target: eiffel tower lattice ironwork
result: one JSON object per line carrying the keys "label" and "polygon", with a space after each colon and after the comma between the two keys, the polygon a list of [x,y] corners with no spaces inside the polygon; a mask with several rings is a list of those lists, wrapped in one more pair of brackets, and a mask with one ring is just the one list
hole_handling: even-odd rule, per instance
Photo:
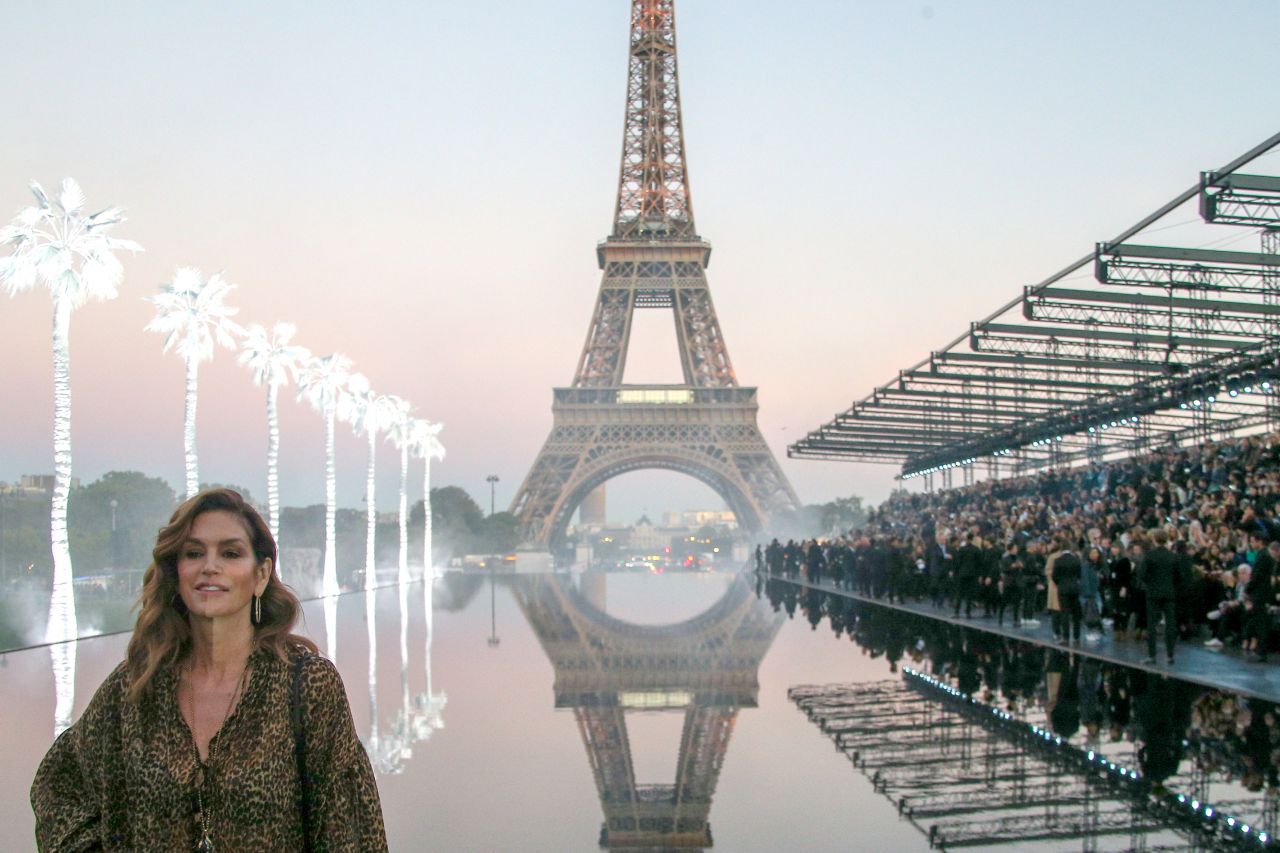
{"label": "eiffel tower lattice ironwork", "polygon": [[[573,711],[595,780],[604,816],[599,846],[618,851],[704,849],[713,846],[709,819],[711,804],[739,709],[758,707],[758,669],[786,617],[755,597],[744,575],[735,578],[720,600],[703,613],[679,624],[656,626],[630,624],[608,615],[598,600],[601,587],[585,590],[574,587],[561,573],[518,578],[512,592],[554,668],[555,707]],[[684,717],[673,784],[646,784],[637,780],[626,720],[627,711],[643,713],[679,713]],[[607,583],[606,572],[583,573],[582,585]]]}
{"label": "eiffel tower lattice ironwork", "polygon": [[[799,506],[795,494],[758,428],[756,388],[738,386],[705,276],[711,247],[696,233],[686,167],[677,70],[674,0],[632,0],[629,69],[620,178],[612,234],[596,248],[603,276],[588,333],[571,387],[554,389],[552,430],[510,507],[518,520],[526,547],[554,547],[562,535],[573,512],[588,493],[611,478],[633,470],[658,468],[682,472],[705,482],[725,500],[745,530],[760,530],[774,512]],[[673,312],[684,382],[673,385],[623,385],[623,376],[635,310],[667,309]]]}

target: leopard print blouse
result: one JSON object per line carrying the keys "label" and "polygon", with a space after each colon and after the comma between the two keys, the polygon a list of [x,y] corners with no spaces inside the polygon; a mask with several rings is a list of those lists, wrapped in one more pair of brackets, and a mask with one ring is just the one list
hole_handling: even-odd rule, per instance
{"label": "leopard print blouse", "polygon": [[[202,774],[192,734],[179,711],[176,672],[157,672],[150,697],[135,705],[124,700],[127,676],[122,662],[100,687],[80,719],[56,740],[39,767],[31,792],[40,851],[192,851],[199,836],[195,789]],[[251,658],[251,675],[241,699],[214,739],[218,746],[202,791],[217,851],[297,851],[305,849],[294,732],[290,714],[292,667],[267,649],[258,649]],[[385,851],[387,847],[378,792],[368,757],[356,734],[341,678],[330,660],[298,648],[289,654],[303,655],[301,692],[310,807],[309,834],[313,851]]]}

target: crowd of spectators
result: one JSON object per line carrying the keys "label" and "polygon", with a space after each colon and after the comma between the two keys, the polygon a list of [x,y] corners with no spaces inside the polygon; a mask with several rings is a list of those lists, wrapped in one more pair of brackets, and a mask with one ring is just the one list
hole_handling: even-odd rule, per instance
{"label": "crowd of spectators", "polygon": [[1057,470],[1016,478],[987,480],[961,488],[921,493],[898,492],[870,513],[866,526],[826,539],[761,545],[756,550],[757,569],[774,574],[823,581],[886,601],[928,600],[957,614],[1036,624],[1047,612],[1062,643],[1089,642],[1111,629],[1118,640],[1146,638],[1149,661],[1154,662],[1158,623],[1163,622],[1167,657],[1173,661],[1175,635],[1214,648],[1234,647],[1260,661],[1272,650],[1277,596],[1272,577],[1280,552],[1280,431],[1184,447],[1168,447],[1125,460]]}

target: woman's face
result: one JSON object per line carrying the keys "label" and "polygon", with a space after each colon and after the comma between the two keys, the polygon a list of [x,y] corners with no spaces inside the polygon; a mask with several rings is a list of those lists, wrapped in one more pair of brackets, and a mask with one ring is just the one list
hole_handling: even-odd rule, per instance
{"label": "woman's face", "polygon": [[178,558],[179,593],[192,618],[215,620],[249,620],[249,608],[253,595],[260,595],[266,588],[270,574],[270,558],[260,566],[253,555],[248,527],[239,516],[229,511],[215,510],[202,513],[196,517]]}

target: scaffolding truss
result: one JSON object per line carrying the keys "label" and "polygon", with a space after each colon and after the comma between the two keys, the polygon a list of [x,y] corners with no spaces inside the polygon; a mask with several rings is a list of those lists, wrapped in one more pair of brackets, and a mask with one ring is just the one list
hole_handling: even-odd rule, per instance
{"label": "scaffolding truss", "polygon": [[[1031,472],[1039,468],[1132,455],[1162,443],[1205,440],[1280,426],[1280,177],[1239,173],[1240,169],[1280,144],[1278,133],[1219,170],[1202,173],[1199,182],[1138,223],[1073,264],[1033,286],[945,346],[877,388],[787,449],[790,457],[884,462],[900,465],[903,477],[941,473],[949,486],[951,469],[963,468],[968,483],[978,460],[986,460],[990,474]],[[1154,223],[1196,199],[1204,223],[1261,230],[1258,252],[1150,245],[1131,241]],[[1091,266],[1094,281],[1064,281]]]}

